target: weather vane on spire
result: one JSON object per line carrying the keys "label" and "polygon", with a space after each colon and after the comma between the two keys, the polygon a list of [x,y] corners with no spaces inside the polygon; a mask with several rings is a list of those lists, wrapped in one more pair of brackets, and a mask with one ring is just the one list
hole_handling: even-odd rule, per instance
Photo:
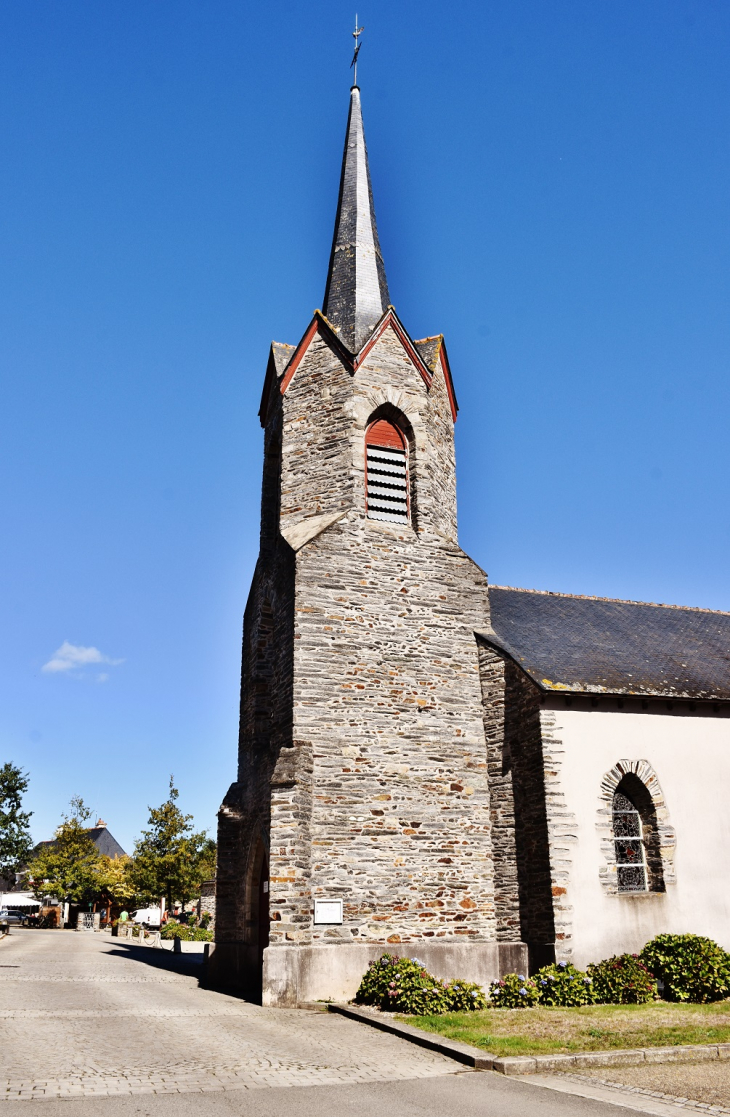
{"label": "weather vane on spire", "polygon": [[354,73],[353,86],[357,86],[357,64],[358,56],[361,46],[359,38],[365,27],[358,27],[357,13],[356,15],[355,20],[355,29],[352,36],[355,38],[355,46],[353,58],[351,64],[351,68],[354,68]]}

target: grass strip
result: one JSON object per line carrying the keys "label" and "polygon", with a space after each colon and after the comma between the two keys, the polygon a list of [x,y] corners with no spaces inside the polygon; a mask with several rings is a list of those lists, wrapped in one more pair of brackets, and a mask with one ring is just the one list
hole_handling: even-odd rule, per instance
{"label": "grass strip", "polygon": [[573,1008],[490,1009],[479,1012],[450,1013],[438,1016],[396,1016],[401,1022],[486,1050],[500,1056],[535,1055],[597,1051],[629,1048],[723,1043],[730,1042],[730,1000],[708,1005],[669,1004],[664,1002],[634,1006],[604,1005]]}

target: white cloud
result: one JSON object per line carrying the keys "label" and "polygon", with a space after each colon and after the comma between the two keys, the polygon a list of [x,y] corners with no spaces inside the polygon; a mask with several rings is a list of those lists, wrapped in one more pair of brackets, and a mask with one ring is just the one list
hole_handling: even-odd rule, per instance
{"label": "white cloud", "polygon": [[[46,673],[63,673],[72,672],[77,668],[92,664],[107,664],[115,666],[123,663],[124,659],[114,659],[104,654],[94,647],[77,646],[65,641],[62,645],[55,651],[47,663],[43,664],[42,671]],[[99,681],[106,681],[108,675],[99,675]]]}

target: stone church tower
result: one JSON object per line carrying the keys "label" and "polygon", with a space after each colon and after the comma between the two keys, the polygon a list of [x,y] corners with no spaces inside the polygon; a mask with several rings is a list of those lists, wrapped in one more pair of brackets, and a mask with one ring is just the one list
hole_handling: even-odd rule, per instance
{"label": "stone church tower", "polygon": [[512,907],[498,903],[490,796],[479,649],[475,633],[490,628],[486,574],[458,547],[453,429],[457,408],[443,337],[412,341],[391,304],[375,220],[358,88],[353,86],[323,313],[317,310],[298,345],[272,344],[260,409],[264,440],[260,552],[245,613],[238,774],[220,809],[216,936],[211,962],[215,982],[263,996],[264,1003],[281,1005],[352,996],[369,961],[385,951],[415,955],[442,977],[460,976],[484,983],[528,963]]}

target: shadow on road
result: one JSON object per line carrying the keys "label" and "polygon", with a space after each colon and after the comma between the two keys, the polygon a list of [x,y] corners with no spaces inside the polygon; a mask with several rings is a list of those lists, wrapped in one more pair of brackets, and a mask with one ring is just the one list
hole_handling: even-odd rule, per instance
{"label": "shadow on road", "polygon": [[111,956],[122,957],[139,962],[144,965],[179,973],[188,976],[197,977],[201,985],[205,984],[204,980],[206,971],[205,959],[203,954],[177,954],[172,951],[116,940],[112,948],[104,952]]}

